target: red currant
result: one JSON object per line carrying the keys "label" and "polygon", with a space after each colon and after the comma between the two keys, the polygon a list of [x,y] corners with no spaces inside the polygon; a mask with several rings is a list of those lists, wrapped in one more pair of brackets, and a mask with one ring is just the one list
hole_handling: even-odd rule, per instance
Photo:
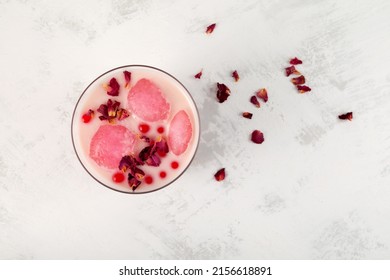
{"label": "red currant", "polygon": [[152,184],[153,182],[153,178],[150,176],[146,176],[145,179],[144,178],[146,184]]}
{"label": "red currant", "polygon": [[160,126],[159,128],[158,126],[157,132],[160,134],[164,133],[164,129],[165,131],[164,127]]}
{"label": "red currant", "polygon": [[123,173],[122,172],[118,172],[114,174],[113,173],[112,180],[116,183],[120,183],[124,181],[125,177]]}
{"label": "red currant", "polygon": [[167,175],[165,171],[161,171],[159,175],[160,175],[161,178],[165,178]]}
{"label": "red currant", "polygon": [[139,131],[142,133],[146,133],[150,130],[150,126],[147,124],[140,124],[139,127]]}
{"label": "red currant", "polygon": [[90,114],[87,113],[82,116],[82,121],[85,123],[91,122],[90,121],[92,117]]}
{"label": "red currant", "polygon": [[177,169],[179,167],[179,163],[175,161],[174,160],[171,164],[171,166],[173,169]]}

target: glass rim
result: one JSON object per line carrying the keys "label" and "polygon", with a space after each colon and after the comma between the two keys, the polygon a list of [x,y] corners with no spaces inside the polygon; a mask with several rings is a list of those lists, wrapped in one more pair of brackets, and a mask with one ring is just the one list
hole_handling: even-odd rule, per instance
{"label": "glass rim", "polygon": [[[74,108],[71,121],[71,134],[72,144],[73,148],[78,160],[81,164],[85,171],[96,181],[107,188],[121,193],[130,194],[134,194],[138,195],[143,194],[152,193],[165,188],[173,183],[182,176],[189,167],[193,161],[199,147],[200,138],[201,126],[199,111],[195,102],[190,92],[176,77],[169,73],[159,68],[153,66],[138,64],[132,64],[128,65],[125,65],[113,68],[107,71],[100,75],[91,82],[83,91],[77,101]],[[195,149],[191,158],[186,167],[182,170],[180,174],[171,181],[160,187],[152,190],[135,192],[130,190],[128,191],[123,191],[112,187],[102,182],[93,175],[87,168],[83,163],[79,155],[75,145],[73,127],[74,129],[74,122],[76,111],[81,100],[84,95],[91,86],[98,80],[105,75],[116,70],[124,68],[129,68],[131,67],[137,67],[150,69],[158,71],[170,77],[182,87],[188,95],[193,104],[195,108],[196,115],[195,119],[199,120],[198,121],[198,132],[197,136],[195,140],[197,141]]]}

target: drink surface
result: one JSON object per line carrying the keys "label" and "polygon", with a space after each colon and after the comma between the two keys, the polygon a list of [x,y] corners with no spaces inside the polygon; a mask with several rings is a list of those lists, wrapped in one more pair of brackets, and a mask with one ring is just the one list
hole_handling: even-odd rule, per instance
{"label": "drink surface", "polygon": [[[78,103],[75,110],[72,123],[72,133],[75,150],[83,166],[96,180],[108,187],[119,191],[141,193],[153,191],[161,188],[172,182],[182,174],[190,163],[196,151],[199,139],[199,119],[195,105],[187,90],[174,78],[166,73],[154,68],[143,66],[128,66],[115,69],[99,77],[85,90]],[[128,172],[123,172],[119,168],[119,161],[123,156],[130,155],[137,157],[142,149],[151,144],[144,141],[147,137],[152,142],[161,139],[166,140],[170,151],[166,154],[156,153],[160,161],[159,166],[150,166],[146,164],[138,166],[145,174],[139,186],[133,191],[128,182]],[[129,117],[120,120],[116,118],[111,121],[98,119],[103,115],[96,110],[103,104],[107,104],[109,99],[120,103],[119,108],[127,110]],[[111,78],[115,78],[119,85],[119,96],[111,96],[107,94]],[[125,179],[121,183],[112,178],[117,172],[122,172]],[[124,71],[132,73],[130,83],[126,86]],[[87,123],[84,115],[93,109],[94,114]]]}

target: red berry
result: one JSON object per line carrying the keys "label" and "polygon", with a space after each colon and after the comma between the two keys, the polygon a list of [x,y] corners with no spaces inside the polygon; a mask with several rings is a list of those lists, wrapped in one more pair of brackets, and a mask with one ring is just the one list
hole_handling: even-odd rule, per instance
{"label": "red berry", "polygon": [[118,172],[114,174],[113,173],[112,180],[116,183],[120,183],[124,181],[125,177],[123,173],[122,172]]}
{"label": "red berry", "polygon": [[165,171],[161,171],[160,174],[159,174],[161,178],[165,178],[167,174],[166,173]]}
{"label": "red berry", "polygon": [[150,126],[147,124],[140,124],[139,127],[139,131],[142,133],[146,133],[150,130]]}
{"label": "red berry", "polygon": [[161,134],[164,133],[164,129],[165,131],[164,127],[160,126],[159,128],[158,126],[157,132]]}
{"label": "red berry", "polygon": [[175,161],[174,160],[171,164],[171,166],[173,169],[177,169],[179,167],[179,163]]}
{"label": "red berry", "polygon": [[153,180],[154,179],[150,176],[146,176],[145,179],[144,178],[146,184],[152,184]]}
{"label": "red berry", "polygon": [[85,123],[91,122],[90,121],[92,117],[90,114],[87,113],[82,116],[82,121]]}

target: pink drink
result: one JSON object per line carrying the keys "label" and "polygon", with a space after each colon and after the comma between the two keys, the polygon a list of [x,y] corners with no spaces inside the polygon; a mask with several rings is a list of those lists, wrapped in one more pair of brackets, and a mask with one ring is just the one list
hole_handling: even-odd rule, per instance
{"label": "pink drink", "polygon": [[[102,75],[89,85],[80,98],[76,106],[72,121],[72,139],[77,156],[88,173],[100,183],[114,190],[130,193],[144,193],[161,189],[174,181],[186,170],[193,158],[199,142],[199,116],[195,105],[189,93],[180,82],[170,75],[156,68],[138,65],[116,68]],[[137,163],[136,167],[120,163],[126,155]],[[107,92],[116,94],[116,85],[109,82],[112,78],[116,79],[119,89],[117,96],[109,96]],[[104,114],[101,105],[107,105],[107,100],[111,98],[108,113]],[[123,71],[131,72],[131,79],[128,85]],[[170,151],[165,153],[161,147],[164,142]],[[94,115],[88,114],[88,110],[94,110]],[[140,183],[134,189],[134,182]],[[133,178],[129,184],[129,178]]]}

